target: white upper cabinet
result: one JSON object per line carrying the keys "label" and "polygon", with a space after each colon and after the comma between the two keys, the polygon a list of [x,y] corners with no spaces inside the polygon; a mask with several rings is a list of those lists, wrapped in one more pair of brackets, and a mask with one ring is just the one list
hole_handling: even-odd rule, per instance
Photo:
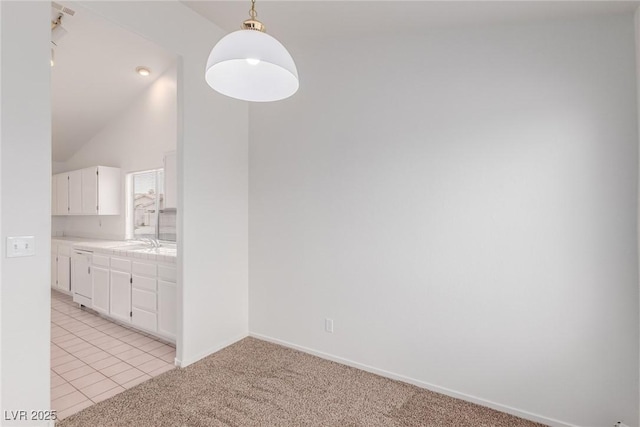
{"label": "white upper cabinet", "polygon": [[177,208],[177,167],[176,152],[165,153],[164,162],[164,208]]}
{"label": "white upper cabinet", "polygon": [[55,179],[56,185],[56,203],[57,207],[55,211],[56,211],[56,215],[69,215],[69,190],[68,192],[69,177],[68,173],[57,174]]}
{"label": "white upper cabinet", "polygon": [[82,170],[73,171],[68,174],[69,178],[68,183],[69,181],[69,210],[68,208],[69,214],[73,215],[78,214],[82,214]]}
{"label": "white upper cabinet", "polygon": [[87,215],[98,215],[98,167],[90,167],[82,170],[82,214]]}
{"label": "white upper cabinet", "polygon": [[121,210],[122,190],[121,170],[119,168],[99,166],[97,168],[98,175],[97,187],[98,203],[98,215],[119,215]]}
{"label": "white upper cabinet", "polygon": [[53,175],[52,177],[51,184],[51,215],[57,215],[57,175]]}
{"label": "white upper cabinet", "polygon": [[121,195],[122,195],[121,172],[119,168],[99,166],[92,167],[55,175],[52,180],[56,188],[53,192],[52,215],[120,215]]}

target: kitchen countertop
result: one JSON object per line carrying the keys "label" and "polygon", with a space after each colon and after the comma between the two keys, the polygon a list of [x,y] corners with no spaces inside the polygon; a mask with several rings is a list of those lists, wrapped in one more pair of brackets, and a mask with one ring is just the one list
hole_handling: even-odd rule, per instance
{"label": "kitchen countertop", "polygon": [[163,243],[160,248],[151,248],[143,242],[137,241],[109,240],[71,236],[65,236],[63,237],[51,237],[52,241],[67,242],[72,243],[72,247],[76,249],[113,255],[146,260],[172,263],[176,263],[177,253],[177,249],[175,243]]}
{"label": "kitchen countertop", "polygon": [[114,242],[110,240],[91,238],[82,237],[70,236],[53,236],[50,238],[54,241],[75,242]]}

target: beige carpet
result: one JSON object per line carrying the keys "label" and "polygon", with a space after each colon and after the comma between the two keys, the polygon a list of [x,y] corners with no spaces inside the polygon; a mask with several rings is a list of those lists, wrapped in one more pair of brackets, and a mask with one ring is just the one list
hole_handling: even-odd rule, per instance
{"label": "beige carpet", "polygon": [[89,426],[145,427],[178,426],[364,426],[532,427],[541,425],[496,411],[375,375],[253,338],[247,338],[184,369],[175,369],[84,410],[58,423],[58,427]]}

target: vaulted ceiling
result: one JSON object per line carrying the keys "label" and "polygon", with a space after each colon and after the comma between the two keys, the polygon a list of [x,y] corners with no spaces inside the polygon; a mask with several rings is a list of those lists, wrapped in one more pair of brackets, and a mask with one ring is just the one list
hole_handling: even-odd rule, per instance
{"label": "vaulted ceiling", "polygon": [[[130,104],[158,77],[175,62],[175,56],[142,37],[92,14],[73,2],[58,2],[77,11],[74,16],[64,16],[62,25],[68,32],[55,51],[55,65],[52,69],[53,161],[65,161]],[[636,1],[438,1],[282,1],[258,0],[256,6],[261,20],[266,24],[268,32],[286,44],[295,43],[304,45],[304,38],[337,37],[414,32],[430,28],[524,22],[585,16],[632,13],[640,3]],[[226,1],[183,1],[186,5],[227,31],[238,29],[241,22],[248,17],[249,0]],[[142,65],[152,69],[151,77],[144,78],[135,73],[135,68]],[[58,10],[52,9],[52,20],[56,15]]]}
{"label": "vaulted ceiling", "polygon": [[[52,133],[53,161],[67,161],[73,154],[130,104],[157,78],[175,62],[175,57],[158,46],[140,36],[96,16],[72,2],[58,2],[76,11],[75,16],[63,16],[62,25],[67,31],[55,50],[55,66],[51,68],[52,88]],[[152,74],[145,78],[134,72],[137,66],[146,66],[152,70]],[[57,16],[58,11],[52,7],[52,20]]]}
{"label": "vaulted ceiling", "polygon": [[[409,33],[432,28],[509,23],[521,23],[544,20],[626,13],[630,14],[640,5],[639,1],[332,1],[328,0],[312,1],[285,1],[257,0],[256,5],[259,19],[265,23],[268,32],[285,43],[292,43],[301,38],[358,36],[380,34]],[[214,1],[197,0],[183,2],[188,6],[227,31],[239,29],[241,22],[249,17],[250,0]]]}

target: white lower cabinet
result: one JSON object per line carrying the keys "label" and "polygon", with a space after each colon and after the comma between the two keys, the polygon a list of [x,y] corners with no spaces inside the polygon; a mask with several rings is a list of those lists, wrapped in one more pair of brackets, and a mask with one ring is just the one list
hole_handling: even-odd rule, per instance
{"label": "white lower cabinet", "polygon": [[92,275],[92,308],[97,311],[106,314],[110,314],[109,300],[110,302],[110,272],[108,268],[98,267],[94,263]]}
{"label": "white lower cabinet", "polygon": [[158,280],[158,333],[165,336],[175,339],[177,323],[176,284],[165,280]]}
{"label": "white lower cabinet", "polygon": [[132,326],[163,338],[174,341],[176,337],[177,308],[176,303],[176,269],[173,265],[148,261],[142,261],[126,257],[94,253],[92,265],[92,291],[93,309],[117,320],[128,323]]}
{"label": "white lower cabinet", "polygon": [[130,273],[111,270],[110,275],[110,316],[121,321],[129,323],[131,322],[131,277]]}
{"label": "white lower cabinet", "polygon": [[[157,332],[157,307],[156,278],[147,277],[134,274],[132,276],[132,324],[151,332]],[[155,265],[147,264],[138,264],[148,268],[152,266],[155,272]],[[136,271],[136,263],[133,264],[134,271]]]}
{"label": "white lower cabinet", "polygon": [[57,246],[54,253],[53,251],[53,247],[52,246],[51,261],[51,287],[56,289],[57,285]]}
{"label": "white lower cabinet", "polygon": [[71,292],[71,247],[69,244],[58,241],[52,241],[51,250],[51,287],[68,294]]}
{"label": "white lower cabinet", "polygon": [[62,290],[66,292],[71,292],[71,257],[67,255],[57,254],[57,265],[56,269],[57,279],[57,289]]}
{"label": "white lower cabinet", "polygon": [[132,310],[132,324],[150,332],[156,332],[157,328],[157,316],[155,312],[151,312],[133,307]]}
{"label": "white lower cabinet", "polygon": [[132,307],[146,310],[152,312],[156,313],[156,293],[140,289],[132,288]]}

